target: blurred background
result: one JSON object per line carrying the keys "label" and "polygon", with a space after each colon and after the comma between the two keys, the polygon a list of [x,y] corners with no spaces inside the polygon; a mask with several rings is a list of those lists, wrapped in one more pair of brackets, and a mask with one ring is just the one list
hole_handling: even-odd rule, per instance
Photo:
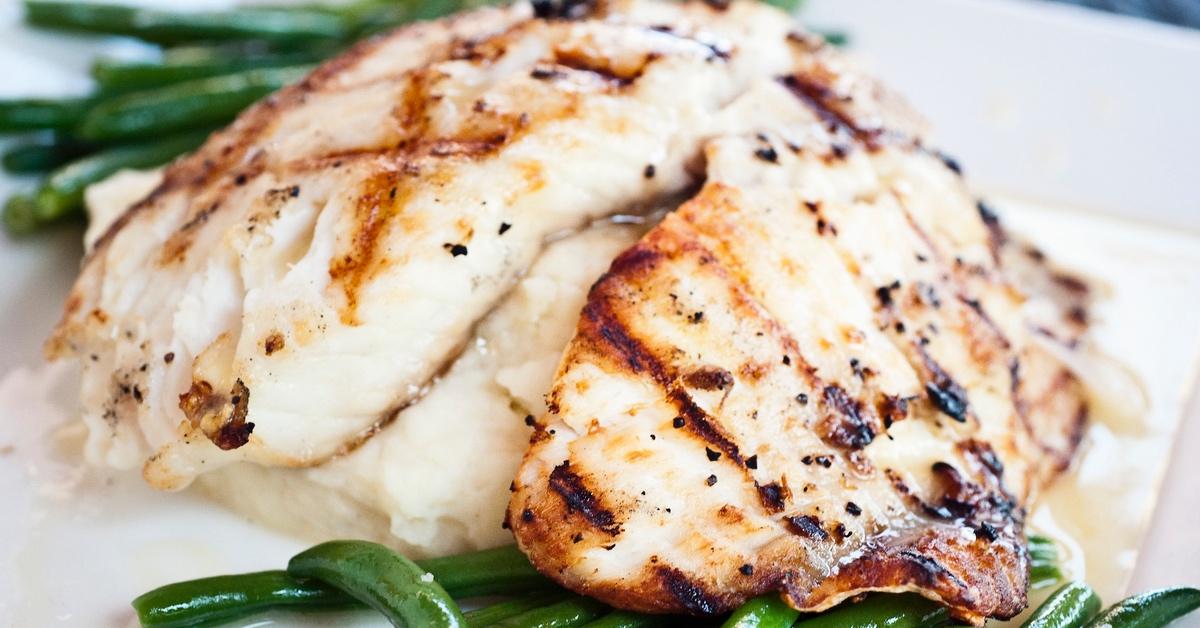
{"label": "blurred background", "polygon": [[1058,0],[1071,3],[1112,12],[1142,17],[1154,20],[1195,28],[1200,28],[1200,1],[1194,0]]}

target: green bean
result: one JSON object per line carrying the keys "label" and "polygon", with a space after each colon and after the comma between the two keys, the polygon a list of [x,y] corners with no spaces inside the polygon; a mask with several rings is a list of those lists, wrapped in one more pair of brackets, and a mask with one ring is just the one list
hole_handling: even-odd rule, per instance
{"label": "green bean", "polygon": [[1155,590],[1127,598],[1108,608],[1088,623],[1087,628],[1160,628],[1200,607],[1200,590],[1188,587]]}
{"label": "green bean", "polygon": [[316,546],[298,554],[289,561],[287,572],[294,577],[314,578],[330,584],[381,612],[396,626],[428,626],[432,628],[466,628],[466,620],[450,595],[426,570],[383,545],[364,541],[331,541]]}
{"label": "green bean", "polygon": [[601,616],[608,609],[602,603],[590,598],[577,596],[551,605],[533,609],[492,624],[496,628],[570,628],[583,625]]}
{"label": "green bean", "polygon": [[845,603],[829,611],[807,618],[803,618],[796,624],[796,628],[874,628],[885,625],[891,628],[932,628],[946,625],[950,619],[948,611],[939,604],[915,594],[877,594],[855,603]]}
{"label": "green bean", "polygon": [[792,608],[776,592],[747,601],[731,614],[727,621],[722,624],[722,628],[786,628],[791,626],[799,616],[799,612]]}
{"label": "green bean", "polygon": [[817,32],[825,41],[828,44],[835,47],[845,47],[849,42],[849,35],[845,31],[819,30]]}
{"label": "green bean", "polygon": [[160,141],[114,147],[79,159],[52,172],[36,194],[38,220],[43,223],[51,222],[78,210],[82,207],[83,195],[86,187],[122,169],[129,168],[147,168],[164,164],[179,155],[198,147],[207,136],[207,132],[196,132]]}
{"label": "green bean", "polygon": [[45,172],[86,154],[90,148],[86,145],[68,140],[54,139],[44,139],[15,145],[6,150],[0,160],[4,170],[11,173],[32,173]]}
{"label": "green bean", "polygon": [[79,125],[78,134],[85,139],[103,141],[144,137],[227,122],[244,108],[272,92],[303,77],[309,71],[309,67],[294,67],[254,70],[223,76],[184,82],[148,91],[131,93],[102,101],[88,111]]}
{"label": "green bean", "polygon": [[670,624],[671,618],[661,615],[651,615],[636,613],[628,611],[615,611],[584,625],[583,628],[653,628]]}
{"label": "green bean", "polygon": [[1058,553],[1056,544],[1051,540],[1045,537],[1033,535],[1028,538],[1028,548],[1031,559],[1056,562],[1058,558]]}
{"label": "green bean", "polygon": [[3,207],[3,222],[6,230],[9,234],[18,236],[30,234],[38,229],[39,223],[36,214],[36,204],[32,196],[21,194],[9,196]]}
{"label": "green bean", "polygon": [[8,132],[47,129],[66,129],[74,126],[93,101],[89,98],[73,98],[49,99],[36,98],[0,100],[0,132]]}
{"label": "green bean", "polygon": [[250,7],[215,11],[168,11],[121,5],[80,2],[76,0],[25,0],[26,20],[35,26],[76,31],[132,36],[147,41],[163,44],[175,44],[193,41],[217,41],[253,39],[277,42],[302,42],[343,39],[352,33],[353,24],[336,12],[293,7],[285,8]]}
{"label": "green bean", "polygon": [[1022,624],[1022,628],[1077,628],[1083,624],[1100,610],[1101,602],[1094,590],[1083,582],[1070,582],[1058,589]]}
{"label": "green bean", "polygon": [[1057,564],[1040,561],[1033,561],[1031,564],[1030,577],[1030,588],[1035,589],[1043,589],[1058,583],[1062,580],[1063,576]]}
{"label": "green bean", "polygon": [[537,571],[515,545],[511,545],[467,554],[417,561],[421,567],[435,576],[439,583],[456,598],[522,593],[534,590],[553,588],[553,584]]}
{"label": "green bean", "polygon": [[499,621],[522,614],[527,611],[560,601],[568,596],[563,592],[543,592],[520,598],[509,600],[463,613],[467,624],[473,628],[480,628],[490,626]]}
{"label": "green bean", "polygon": [[1031,534],[1027,536],[1028,543],[1032,546],[1043,546],[1056,547],[1057,545],[1053,539],[1044,535],[1036,534]]}
{"label": "green bean", "polygon": [[763,0],[768,4],[775,6],[789,13],[793,13],[799,9],[803,4],[803,0]]}
{"label": "green bean", "polygon": [[300,581],[281,571],[265,571],[255,573],[205,578],[171,584],[150,591],[134,599],[132,603],[142,626],[149,628],[170,628],[198,626],[241,618],[270,608],[327,609],[355,606],[357,601],[338,590],[314,581]]}
{"label": "green bean", "polygon": [[279,68],[314,63],[333,53],[334,49],[285,52],[232,53],[214,49],[189,49],[185,55],[169,50],[160,61],[130,61],[103,59],[96,61],[93,65],[91,73],[100,89],[108,93],[114,93],[148,89],[188,81],[242,72],[253,69]]}

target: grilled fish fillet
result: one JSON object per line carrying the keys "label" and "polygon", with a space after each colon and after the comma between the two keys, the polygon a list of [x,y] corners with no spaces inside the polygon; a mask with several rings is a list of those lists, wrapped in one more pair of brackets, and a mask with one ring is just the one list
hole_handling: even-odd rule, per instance
{"label": "grilled fish fillet", "polygon": [[76,357],[84,366],[82,391],[90,458],[126,468],[142,463],[144,477],[157,488],[181,488],[203,473],[240,460],[271,466],[312,466],[351,451],[412,403],[461,350],[475,326],[511,288],[553,235],[603,216],[635,209],[694,186],[699,171],[690,169],[726,105],[755,82],[788,69],[795,46],[785,38],[789,25],[777,12],[747,4],[723,11],[705,4],[613,3],[596,20],[564,20],[545,3],[484,10],[409,28],[366,42],[244,113],[232,126],[168,169],[162,185],[115,222],[88,256],[46,352],[52,357]]}
{"label": "grilled fish fillet", "polygon": [[536,567],[567,587],[629,610],[711,615],[732,609],[750,597],[777,590],[797,609],[816,612],[869,591],[913,591],[948,605],[956,618],[981,626],[985,617],[1009,618],[1025,608],[1029,565],[1023,530],[1025,508],[1041,487],[1069,464],[1088,414],[1082,386],[1054,354],[1086,330],[1080,315],[1061,309],[1047,323],[1029,318],[1026,296],[1003,268],[1005,238],[993,214],[965,188],[956,163],[925,148],[920,135],[891,121],[894,102],[830,50],[818,47],[801,56],[790,71],[745,93],[727,112],[755,127],[715,134],[706,146],[707,176],[704,189],[618,258],[592,289],[513,487],[507,522]]}
{"label": "grilled fish fillet", "polygon": [[511,544],[511,535],[501,528],[508,487],[525,450],[529,432],[525,418],[545,413],[543,395],[549,387],[562,351],[571,337],[588,289],[620,251],[633,244],[646,228],[641,225],[601,223],[552,242],[498,307],[481,321],[466,349],[421,398],[399,413],[394,421],[353,452],[309,468],[262,467],[243,462],[197,478],[196,485],[206,493],[255,520],[314,541],[336,538],[364,538],[386,543],[415,558]]}

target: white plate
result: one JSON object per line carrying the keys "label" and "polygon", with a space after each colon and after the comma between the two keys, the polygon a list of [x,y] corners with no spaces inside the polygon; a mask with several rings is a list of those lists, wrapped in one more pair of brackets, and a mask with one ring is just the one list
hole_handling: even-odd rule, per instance
{"label": "white plate", "polygon": [[[1102,339],[1151,380],[1150,440],[1168,438],[1193,381],[1200,343],[1200,196],[1193,187],[1200,178],[1200,126],[1194,118],[1200,92],[1200,34],[1056,6],[996,0],[811,0],[808,21],[823,27],[847,27],[864,58],[926,113],[938,129],[939,144],[961,159],[977,188],[999,197],[1012,222],[1071,264],[1113,278],[1115,299],[1103,309]],[[0,626],[121,626],[132,621],[126,602],[140,592],[167,581],[222,572],[276,568],[306,542],[265,531],[187,494],[154,494],[130,476],[84,476],[55,454],[44,428],[69,419],[74,407],[70,369],[48,369],[40,364],[38,346],[54,321],[77,262],[79,233],[69,229],[27,242],[0,241],[0,504]],[[1133,585],[1200,583],[1199,467],[1195,455],[1178,460]],[[0,0],[0,96],[81,90],[82,55],[96,44],[36,35],[15,26],[15,2]],[[1130,485],[1100,484],[1096,503],[1130,506],[1131,516],[1100,516],[1095,523],[1139,529],[1165,459],[1144,460],[1144,474]],[[1051,211],[1013,198],[1029,198],[1176,228],[1175,232],[1100,219],[1086,213]],[[1200,445],[1195,429],[1176,445],[1181,452]],[[316,622],[344,626],[345,616],[324,616]],[[0,178],[0,195],[21,182]],[[1118,456],[1137,450],[1108,442]],[[1133,555],[1112,557],[1114,564],[1133,561]]]}

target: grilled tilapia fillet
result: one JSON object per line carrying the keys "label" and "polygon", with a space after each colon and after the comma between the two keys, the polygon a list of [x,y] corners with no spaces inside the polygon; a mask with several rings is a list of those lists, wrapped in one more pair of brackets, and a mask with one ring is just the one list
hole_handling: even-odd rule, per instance
{"label": "grilled tilapia fillet", "polygon": [[1069,463],[1087,415],[1081,387],[1025,318],[1026,298],[999,264],[1002,234],[993,216],[970,195],[952,162],[922,147],[920,137],[888,123],[890,104],[827,49],[818,49],[788,74],[743,96],[729,111],[756,123],[758,132],[715,135],[706,148],[707,182],[699,193],[617,259],[593,288],[513,487],[507,522],[536,566],[563,585],[617,606],[647,612],[720,613],[764,592],[779,590],[794,608],[816,612],[868,591],[914,591],[948,605],[957,618],[980,625],[985,617],[1011,617],[1025,607],[1029,568],[1023,529],[1024,508],[1038,489]]}
{"label": "grilled tilapia fillet", "polygon": [[82,399],[90,429],[89,456],[123,467],[142,462],[145,478],[159,488],[181,488],[198,474],[238,460],[280,466],[312,466],[355,447],[415,399],[469,338],[471,328],[500,300],[553,234],[694,186],[693,164],[724,106],[756,81],[786,70],[797,45],[784,37],[790,24],[772,9],[745,2],[723,11],[704,4],[613,2],[585,21],[538,15],[525,3],[411,27],[363,44],[246,112],[197,151],[169,168],[159,188],[116,221],[88,256],[47,350],[52,357],[75,356],[84,366]]}

